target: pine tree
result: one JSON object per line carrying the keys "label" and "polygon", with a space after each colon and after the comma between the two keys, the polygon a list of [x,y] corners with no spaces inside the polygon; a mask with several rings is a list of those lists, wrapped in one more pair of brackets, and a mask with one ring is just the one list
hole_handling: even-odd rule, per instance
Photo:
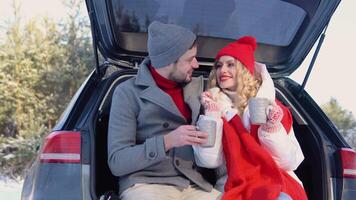
{"label": "pine tree", "polygon": [[322,108],[326,114],[338,129],[350,145],[354,148],[356,148],[356,121],[354,115],[349,111],[342,108],[339,104],[335,98],[331,98],[329,102],[323,105],[322,104]]}

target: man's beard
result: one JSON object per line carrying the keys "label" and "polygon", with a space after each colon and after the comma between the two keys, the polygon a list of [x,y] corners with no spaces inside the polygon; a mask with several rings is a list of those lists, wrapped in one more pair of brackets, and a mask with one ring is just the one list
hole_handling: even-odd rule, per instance
{"label": "man's beard", "polygon": [[177,69],[177,65],[176,67],[175,65],[170,75],[169,79],[175,82],[180,85],[185,85],[191,81],[191,76],[188,81],[188,78],[189,74],[188,73],[184,74],[182,73],[181,75],[180,73]]}
{"label": "man's beard", "polygon": [[179,85],[185,85],[192,81],[191,76],[188,80],[188,75],[183,76],[179,76],[179,74],[175,76],[175,74],[172,74],[171,79],[172,80],[178,84]]}

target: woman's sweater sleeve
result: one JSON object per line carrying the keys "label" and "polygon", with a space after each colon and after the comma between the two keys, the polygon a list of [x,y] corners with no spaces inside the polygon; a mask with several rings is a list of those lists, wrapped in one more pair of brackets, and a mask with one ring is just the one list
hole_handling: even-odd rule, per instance
{"label": "woman's sweater sleeve", "polygon": [[300,164],[304,160],[304,156],[300,146],[294,134],[293,126],[290,130],[288,135],[283,125],[278,132],[272,133],[267,132],[260,128],[258,130],[258,134],[259,140],[263,148],[265,148],[271,155],[279,167],[287,171],[295,170]]}
{"label": "woman's sweater sleeve", "polygon": [[199,118],[213,120],[216,122],[216,138],[215,143],[213,147],[204,147],[196,145],[197,146],[193,146],[194,153],[196,164],[201,167],[210,168],[216,168],[222,165],[223,163],[223,159],[222,138],[222,133],[223,123],[221,118],[219,117],[213,117],[202,115]]}

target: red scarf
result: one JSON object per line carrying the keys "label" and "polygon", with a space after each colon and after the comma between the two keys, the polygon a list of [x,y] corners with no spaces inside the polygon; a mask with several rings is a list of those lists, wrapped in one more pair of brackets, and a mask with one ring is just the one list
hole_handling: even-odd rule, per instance
{"label": "red scarf", "polygon": [[[302,186],[286,172],[279,168],[269,153],[260,146],[257,134],[258,125],[251,125],[251,134],[246,130],[240,118],[237,114],[229,123],[224,119],[223,132],[223,146],[227,169],[228,178],[225,187],[225,192],[222,200],[276,200],[282,191],[292,197],[293,200],[306,200],[307,198],[306,194]],[[292,125],[292,117],[288,109],[279,102],[276,103],[281,106],[285,115],[281,121],[288,134]]]}
{"label": "red scarf", "polygon": [[150,71],[154,80],[159,88],[161,89],[170,96],[180,112],[184,117],[190,125],[191,119],[191,110],[189,106],[184,102],[183,89],[179,84],[162,76],[151,66],[149,66]]}

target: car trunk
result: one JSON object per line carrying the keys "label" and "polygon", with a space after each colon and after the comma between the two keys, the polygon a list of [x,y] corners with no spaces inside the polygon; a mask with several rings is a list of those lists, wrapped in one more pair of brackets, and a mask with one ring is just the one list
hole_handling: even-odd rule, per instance
{"label": "car trunk", "polygon": [[337,132],[322,124],[331,124],[317,105],[300,86],[288,78],[284,78],[298,68],[326,26],[340,1],[314,0],[296,1],[292,0],[284,1],[272,0],[264,1],[228,0],[222,1],[206,0],[170,2],[160,0],[150,1],[128,0],[107,1],[101,0],[87,0],[88,10],[90,14],[96,46],[103,56],[107,64],[97,68],[107,74],[100,84],[100,89],[107,92],[101,98],[101,104],[93,115],[94,132],[92,161],[93,166],[91,184],[91,192],[94,198],[98,197],[108,191],[118,191],[118,179],[112,175],[107,164],[107,132],[112,93],[115,87],[123,81],[135,75],[137,65],[147,54],[147,25],[154,20],[178,24],[191,29],[198,35],[198,58],[201,67],[194,74],[207,77],[212,65],[214,56],[218,50],[229,42],[244,35],[251,35],[257,38],[258,46],[255,56],[257,61],[265,63],[274,79],[277,90],[277,98],[291,109],[294,122],[293,126],[298,140],[304,153],[305,159],[296,172],[297,176],[302,180],[309,199],[318,200],[336,197],[331,181],[332,177],[339,176],[334,155],[339,147],[345,146],[345,142],[339,137]]}
{"label": "car trunk", "polygon": [[[336,174],[328,169],[337,167],[334,162],[330,162],[329,154],[336,151],[338,148],[330,148],[327,141],[331,140],[335,141],[334,135],[330,133],[329,135],[321,135],[320,133],[330,132],[326,127],[322,127],[315,123],[314,119],[318,118],[321,124],[324,119],[320,113],[320,109],[316,107],[310,97],[305,93],[301,96],[297,96],[295,91],[299,91],[300,86],[289,79],[283,78],[275,80],[277,94],[277,98],[283,103],[289,107],[293,116],[295,135],[301,146],[305,159],[295,172],[301,180],[309,198],[315,200],[328,199],[332,193],[330,186],[330,178]],[[93,160],[92,183],[92,195],[97,197],[109,191],[118,191],[118,178],[113,176],[110,171],[107,164],[107,135],[109,115],[111,104],[111,98],[113,91],[117,85],[135,75],[136,70],[121,70],[112,74],[101,83],[100,90],[107,91],[101,96],[102,100],[99,107],[94,114],[94,131],[95,151],[93,155]],[[199,75],[208,76],[208,72],[201,71],[195,73],[195,76]],[[309,114],[310,109],[319,110],[313,117]],[[210,179],[214,182],[214,174],[208,174]],[[341,146],[343,142],[336,138]]]}

